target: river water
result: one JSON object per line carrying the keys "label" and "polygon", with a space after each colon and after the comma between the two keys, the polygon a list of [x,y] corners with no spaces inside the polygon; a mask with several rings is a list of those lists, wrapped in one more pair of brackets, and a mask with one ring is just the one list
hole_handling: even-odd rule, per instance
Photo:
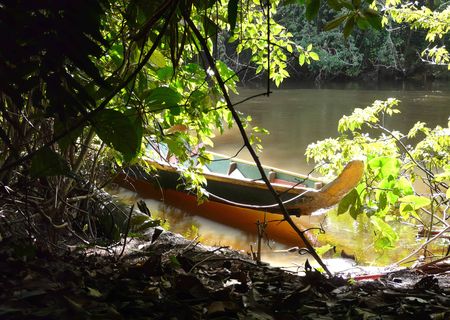
{"label": "river water", "polygon": [[[263,164],[296,172],[309,172],[314,166],[306,162],[304,154],[307,144],[329,137],[337,136],[337,123],[342,116],[350,114],[355,107],[363,108],[369,105],[375,100],[383,100],[393,96],[401,101],[399,107],[401,114],[385,120],[385,127],[406,133],[415,122],[420,120],[432,127],[437,125],[446,126],[450,115],[450,83],[421,86],[405,84],[383,84],[363,86],[357,83],[339,83],[320,88],[300,86],[274,90],[270,97],[259,97],[241,104],[236,108],[241,112],[252,117],[252,125],[268,129],[271,133],[263,138],[263,151],[260,155]],[[355,256],[358,263],[368,265],[384,265],[392,263],[403,257],[417,246],[415,229],[402,225],[396,227],[401,233],[404,241],[397,249],[386,252],[376,252],[371,242],[371,236],[366,233],[367,225],[355,222],[351,218],[343,216],[338,217],[331,211],[323,224],[326,234],[318,236],[322,243],[328,243],[336,247],[336,252],[328,262],[334,271],[351,268],[354,262],[348,259],[339,257],[342,251]],[[165,220],[170,229],[189,237],[197,237],[206,244],[228,246],[248,252],[255,248],[256,236],[192,215],[181,208],[175,208],[147,198],[147,204],[153,213]],[[295,252],[285,252],[286,246],[271,242],[264,242],[262,258],[274,265],[295,269],[303,265],[307,256],[302,256]],[[242,145],[242,140],[236,128],[214,138],[214,151],[222,154],[235,155]],[[241,88],[239,96],[233,96],[233,101],[237,102],[248,97],[264,92],[264,89],[249,89]],[[238,158],[250,160],[249,153],[242,151]]]}
{"label": "river water", "polygon": [[[259,97],[239,105],[237,109],[243,113],[252,116],[252,125],[268,129],[271,134],[264,136],[262,145],[264,149],[260,156],[264,164],[292,171],[305,172],[312,168],[314,164],[307,164],[304,155],[307,145],[313,142],[338,135],[337,128],[338,120],[344,115],[349,115],[354,108],[363,108],[370,105],[376,100],[384,100],[390,97],[398,98],[401,102],[399,108],[401,113],[385,119],[385,126],[389,129],[396,129],[406,134],[415,122],[422,121],[433,127],[437,125],[446,126],[450,115],[450,83],[437,83],[426,87],[410,84],[383,84],[376,86],[367,85],[363,86],[357,83],[334,83],[320,89],[314,88],[303,88],[274,89],[270,97]],[[216,137],[214,151],[226,154],[235,154],[242,145],[242,140],[236,128]],[[265,91],[262,89],[241,89],[239,96],[233,96],[233,103],[254,95]],[[242,152],[239,157],[250,160],[248,152]]]}

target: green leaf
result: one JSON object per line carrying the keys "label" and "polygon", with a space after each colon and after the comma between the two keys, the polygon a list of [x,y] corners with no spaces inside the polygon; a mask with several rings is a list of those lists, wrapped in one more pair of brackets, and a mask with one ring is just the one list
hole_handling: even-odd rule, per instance
{"label": "green leaf", "polygon": [[168,87],[159,87],[150,91],[148,95],[145,97],[145,101],[150,110],[158,110],[167,107],[172,107],[177,105],[182,98],[181,94],[172,89]]}
{"label": "green leaf", "polygon": [[387,204],[387,197],[386,192],[381,192],[379,196],[379,203],[378,205],[381,210],[384,210],[386,208]]}
{"label": "green leaf", "polygon": [[369,22],[371,26],[377,30],[381,30],[382,28],[382,17],[378,15],[376,16],[369,16],[367,17],[367,21]]}
{"label": "green leaf", "polygon": [[214,37],[219,31],[219,27],[218,26],[214,21],[209,18],[205,16],[204,19],[203,24],[206,35],[210,37]]}
{"label": "green leaf", "polygon": [[319,59],[319,57],[317,53],[315,52],[311,52],[310,51],[309,56],[312,60],[318,61]]}
{"label": "green leaf", "polygon": [[359,8],[361,4],[361,0],[352,0],[353,7],[355,8]]}
{"label": "green leaf", "polygon": [[368,166],[373,170],[376,172],[378,168],[380,174],[382,178],[389,177],[390,175],[394,177],[397,177],[400,171],[400,165],[401,165],[400,161],[396,158],[384,156],[380,157],[377,157],[372,159],[368,162]]}
{"label": "green leaf", "polygon": [[156,71],[157,76],[159,80],[164,81],[168,81],[171,79],[174,74],[174,72],[173,67],[169,66],[163,68],[161,68]]}
{"label": "green leaf", "polygon": [[431,204],[431,200],[429,198],[421,196],[412,195],[408,195],[399,199],[399,202],[407,203],[411,204],[414,208],[416,210],[430,205]]}
{"label": "green leaf", "polygon": [[359,196],[357,191],[355,190],[357,189],[354,189],[346,195],[340,202],[338,206],[338,215],[345,213],[356,203],[357,199]]}
{"label": "green leaf", "polygon": [[344,15],[332,20],[333,21],[328,22],[324,27],[324,31],[328,31],[333,29],[339,26],[349,15],[347,14],[348,15]]}
{"label": "green leaf", "polygon": [[49,148],[45,147],[37,152],[32,158],[31,163],[30,171],[30,175],[34,177],[39,177],[61,175],[70,175],[70,169],[68,163],[58,154]]}
{"label": "green leaf", "polygon": [[362,12],[365,17],[367,17],[367,20],[375,29],[380,30],[382,29],[382,18],[379,13],[379,12],[374,10],[370,8],[368,8]]}
{"label": "green leaf", "polygon": [[320,6],[321,3],[320,0],[306,0],[306,8],[305,15],[308,20],[312,20],[315,16],[317,16]]}
{"label": "green leaf", "polygon": [[102,295],[99,290],[95,289],[96,288],[87,287],[87,294],[92,297],[96,298],[100,298]]}
{"label": "green leaf", "polygon": [[230,29],[232,32],[235,28],[237,19],[238,5],[239,0],[230,0],[228,4],[228,22],[230,26]]}
{"label": "green leaf", "polygon": [[103,142],[112,147],[123,155],[125,161],[129,162],[136,157],[140,149],[142,136],[142,125],[130,117],[116,110],[105,109],[99,112],[93,119],[92,123],[97,134]]}
{"label": "green leaf", "polygon": [[336,0],[327,0],[329,6],[336,11],[340,11],[340,10],[343,6],[341,2],[342,1]]}
{"label": "green leaf", "polygon": [[301,53],[299,56],[299,62],[300,66],[303,66],[305,62],[305,60],[306,58],[304,53]]}
{"label": "green leaf", "polygon": [[370,27],[370,24],[367,18],[359,17],[357,17],[356,22],[359,29],[364,30],[365,30]]}
{"label": "green leaf", "polygon": [[351,33],[353,30],[355,22],[354,16],[353,15],[348,18],[343,30],[344,38],[348,38],[348,37]]}

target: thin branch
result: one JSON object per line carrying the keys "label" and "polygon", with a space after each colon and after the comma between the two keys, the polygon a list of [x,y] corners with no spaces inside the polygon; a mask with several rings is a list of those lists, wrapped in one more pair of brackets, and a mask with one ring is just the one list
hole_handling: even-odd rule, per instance
{"label": "thin branch", "polygon": [[420,247],[415,250],[407,256],[403,258],[395,263],[391,265],[391,267],[395,267],[401,264],[406,261],[426,247],[428,244],[441,237],[442,233],[443,234],[449,230],[450,230],[450,226],[447,226],[447,227],[421,245]]}
{"label": "thin branch", "polygon": [[227,92],[226,87],[214,62],[214,60],[210,53],[206,42],[190,17],[184,10],[183,15],[185,20],[195,35],[203,50],[209,66],[213,71],[219,86],[222,92],[228,108],[230,111],[242,136],[244,143],[249,151],[261,175],[262,179],[278,204],[282,212],[285,219],[299,236],[307,247],[311,254],[329,276],[332,277],[331,273],[320,257],[316,252],[306,237],[296,224],[295,224],[277,193],[271,184],[267,177],[260,161],[250,142],[239,116],[235,109]]}
{"label": "thin branch", "polygon": [[234,107],[245,102],[255,98],[257,97],[264,96],[270,96],[268,95],[272,93],[272,91],[268,91],[263,93],[253,95],[244,99],[233,104]]}

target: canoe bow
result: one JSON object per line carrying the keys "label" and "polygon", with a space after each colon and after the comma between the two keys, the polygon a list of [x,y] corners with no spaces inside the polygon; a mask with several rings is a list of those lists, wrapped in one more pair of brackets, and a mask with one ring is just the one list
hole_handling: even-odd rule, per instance
{"label": "canoe bow", "polygon": [[[338,203],[352,190],[357,186],[364,172],[364,162],[361,160],[351,160],[345,167],[339,176],[334,180],[323,187],[319,190],[309,190],[296,200],[285,205],[289,213],[296,216],[305,215],[309,215],[318,210],[328,208]],[[279,211],[278,207],[277,210],[268,210],[274,212]]]}

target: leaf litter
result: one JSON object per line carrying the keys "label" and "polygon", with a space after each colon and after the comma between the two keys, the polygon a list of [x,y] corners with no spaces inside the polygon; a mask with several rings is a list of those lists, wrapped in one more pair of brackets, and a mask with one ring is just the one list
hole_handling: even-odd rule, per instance
{"label": "leaf litter", "polygon": [[263,264],[257,264],[247,256],[224,247],[208,247],[172,233],[156,231],[158,235],[148,234],[146,239],[132,239],[128,241],[123,255],[118,255],[122,248],[120,244],[110,252],[95,247],[71,252],[50,253],[37,250],[34,256],[20,256],[10,249],[12,245],[21,246],[16,240],[4,239],[0,244],[0,319],[207,319],[253,319],[257,320],[278,319],[450,319],[450,281],[448,265],[434,274],[405,269],[389,273],[374,281],[349,281],[340,277],[328,278],[308,265],[305,266],[305,275],[301,276]]}

